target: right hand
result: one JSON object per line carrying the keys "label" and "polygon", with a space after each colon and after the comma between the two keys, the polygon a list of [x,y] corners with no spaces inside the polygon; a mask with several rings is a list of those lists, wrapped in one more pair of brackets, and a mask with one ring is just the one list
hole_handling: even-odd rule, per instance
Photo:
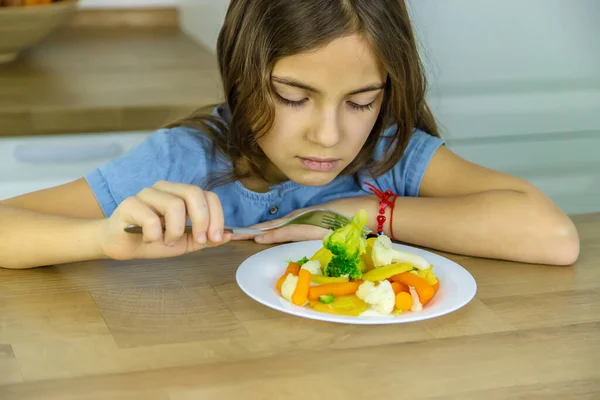
{"label": "right hand", "polygon": [[[216,194],[202,190],[197,186],[160,181],[150,188],[143,189],[135,196],[125,199],[117,208],[110,218],[105,221],[101,242],[104,253],[111,258],[121,260],[139,258],[161,258],[178,256],[208,247],[212,247],[226,243],[231,239],[231,233],[224,233],[224,217],[220,200]],[[132,224],[142,226],[143,234],[126,233],[123,228]],[[184,230],[188,217],[192,224],[193,234],[185,234]],[[163,222],[166,229],[162,231]]]}

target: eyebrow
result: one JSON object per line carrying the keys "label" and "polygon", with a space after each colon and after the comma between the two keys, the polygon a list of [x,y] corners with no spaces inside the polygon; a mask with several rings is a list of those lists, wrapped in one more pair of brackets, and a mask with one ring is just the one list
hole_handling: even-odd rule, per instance
{"label": "eyebrow", "polygon": [[[292,78],[278,77],[273,76],[272,79],[274,81],[281,84],[306,90],[315,93],[320,93],[319,90]],[[380,90],[384,88],[386,84],[380,83],[378,84],[371,84],[366,86],[350,92],[348,95],[352,95]]]}

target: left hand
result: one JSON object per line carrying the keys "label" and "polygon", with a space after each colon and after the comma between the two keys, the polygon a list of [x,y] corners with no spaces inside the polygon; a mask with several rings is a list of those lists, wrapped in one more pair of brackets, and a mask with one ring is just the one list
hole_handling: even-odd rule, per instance
{"label": "left hand", "polygon": [[[252,239],[258,243],[265,244],[270,244],[290,242],[310,240],[320,240],[328,233],[327,229],[309,225],[289,225],[281,228],[270,230],[258,235],[248,235],[234,234],[231,240],[248,240]],[[250,228],[262,228],[275,225],[308,209],[301,209],[293,212],[284,217],[274,220],[250,226]]]}
{"label": "left hand", "polygon": [[[254,239],[257,243],[266,244],[270,244],[299,241],[312,240],[322,240],[329,231],[326,229],[309,225],[291,225],[281,228],[267,231],[259,235],[233,235],[232,240],[245,240]],[[338,199],[318,206],[315,208],[327,208],[350,217],[356,213],[361,208],[366,209],[369,213],[369,222],[368,226],[373,230],[376,225],[376,218],[379,205],[379,201],[376,196],[368,196]],[[294,216],[311,208],[303,208],[295,211],[282,218],[254,225],[252,228],[258,228],[271,226],[279,223],[283,220]]]}

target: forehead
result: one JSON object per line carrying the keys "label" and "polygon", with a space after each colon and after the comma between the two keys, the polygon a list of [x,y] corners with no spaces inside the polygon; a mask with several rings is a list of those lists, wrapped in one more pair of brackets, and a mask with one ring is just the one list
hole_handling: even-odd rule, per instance
{"label": "forehead", "polygon": [[369,84],[384,83],[386,72],[368,41],[360,35],[352,35],[336,39],[325,46],[311,51],[282,58],[274,64],[273,75],[279,77],[287,77],[292,78],[324,91],[352,90],[359,86]]}

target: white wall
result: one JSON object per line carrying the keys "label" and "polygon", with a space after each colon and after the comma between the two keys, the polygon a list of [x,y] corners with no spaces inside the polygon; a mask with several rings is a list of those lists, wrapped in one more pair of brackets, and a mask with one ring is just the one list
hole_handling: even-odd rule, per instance
{"label": "white wall", "polygon": [[227,8],[229,4],[229,0],[180,0],[180,21],[182,30],[213,52],[216,50],[216,43],[221,26],[224,20]]}
{"label": "white wall", "polygon": [[595,0],[506,0],[499,2],[488,0],[411,0],[411,8],[431,82],[430,101],[450,148],[465,158],[483,165],[516,175],[531,181],[547,193],[565,210],[572,213],[600,211],[600,157],[597,152],[600,147],[600,28],[600,2]]}
{"label": "white wall", "polygon": [[[408,0],[430,79],[429,99],[450,148],[462,156],[475,162],[525,178],[543,189],[565,210],[572,213],[600,211],[600,63],[600,0],[588,0]],[[213,51],[229,0],[81,0],[81,7],[138,7],[179,5],[182,30]]]}
{"label": "white wall", "polygon": [[[493,0],[408,0],[428,70],[432,89],[429,98],[440,121],[447,129],[447,135],[454,138],[506,136],[511,135],[556,133],[600,130],[600,24],[600,0],[505,0],[500,2]],[[182,0],[181,8],[182,28],[213,51],[229,0]]]}
{"label": "white wall", "polygon": [[178,5],[179,0],[79,0],[79,7],[84,8],[136,8],[159,7],[169,7]]}
{"label": "white wall", "polygon": [[[565,210],[572,213],[600,211],[600,79],[600,0],[408,0],[428,71],[431,87],[429,99],[450,148],[462,156],[475,162],[519,176],[531,181],[551,196]],[[184,30],[212,50],[229,0],[187,0],[181,9]]]}
{"label": "white wall", "polygon": [[600,17],[600,2],[596,0],[507,0],[500,2],[489,0],[411,0],[413,18],[419,34],[433,85],[431,96],[437,115],[447,126],[449,135],[462,138],[473,137],[600,130],[600,120],[597,116],[600,109],[600,26],[597,22]]}

